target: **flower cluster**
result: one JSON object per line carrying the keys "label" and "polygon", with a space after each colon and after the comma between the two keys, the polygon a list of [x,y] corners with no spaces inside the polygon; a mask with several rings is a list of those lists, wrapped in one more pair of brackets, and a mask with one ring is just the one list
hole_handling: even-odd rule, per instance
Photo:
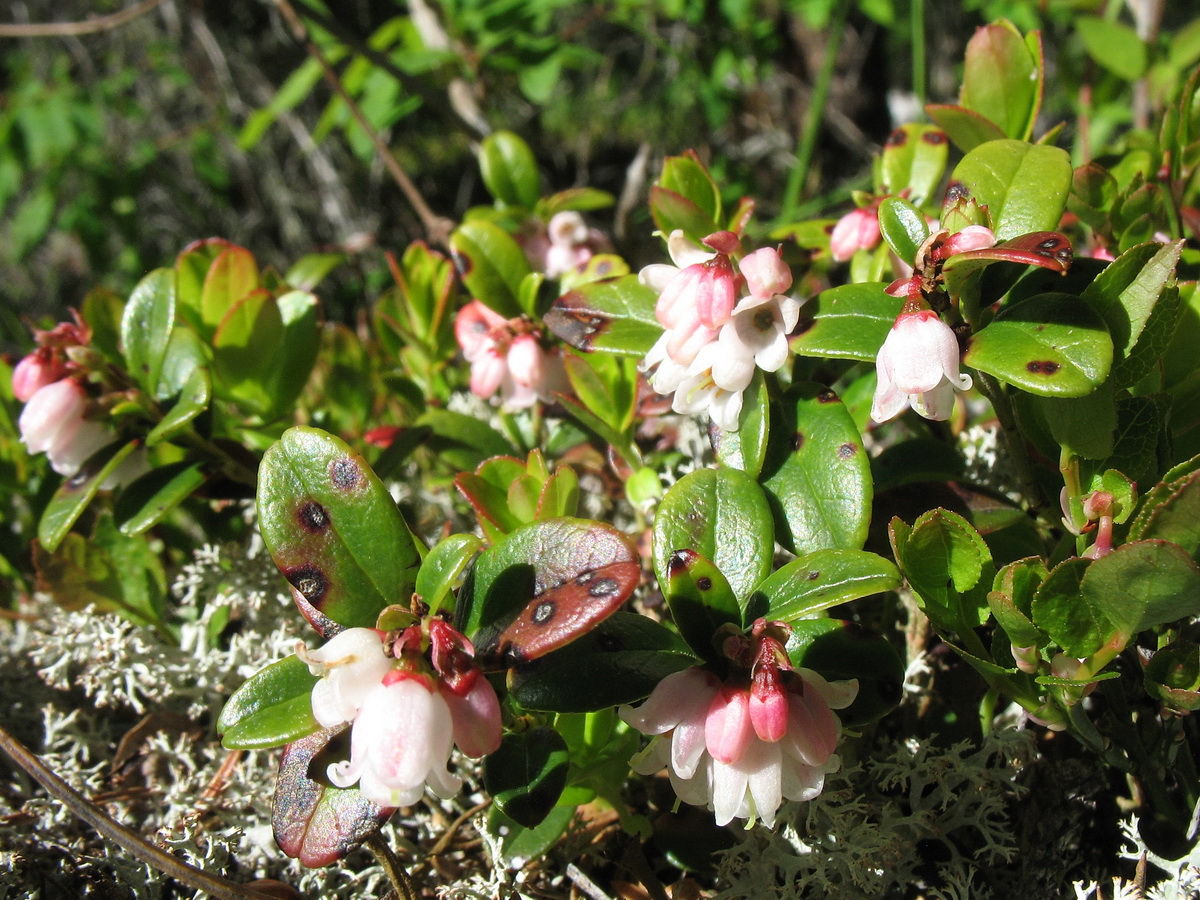
{"label": "flower cluster", "polygon": [[[72,347],[86,345],[90,338],[89,331],[81,321],[73,323],[61,323],[49,332],[38,332],[39,347],[19,361],[13,370],[12,388],[15,399],[26,404],[18,420],[21,439],[30,453],[46,453],[54,471],[68,477],[75,475],[87,459],[116,439],[116,434],[108,424],[89,418],[92,403],[83,383],[83,374],[70,360],[67,351]],[[102,486],[107,489],[134,479],[147,469],[144,452],[140,449],[125,460]]]}
{"label": "flower cluster", "polygon": [[535,227],[526,230],[518,239],[531,266],[551,278],[558,278],[583,266],[597,253],[611,252],[612,246],[607,236],[598,229],[589,227],[580,213],[570,210],[556,213],[544,226],[535,219]]}
{"label": "flower cluster", "polygon": [[474,299],[460,310],[455,321],[455,335],[464,357],[471,366],[470,391],[481,398],[489,398],[499,390],[502,404],[506,409],[523,409],[532,406],[537,399],[552,400],[555,393],[567,389],[565,370],[561,357],[556,353],[544,350],[540,342],[540,334],[528,319],[521,317],[506,319],[479,301]]}
{"label": "flower cluster", "polygon": [[707,412],[714,423],[724,430],[737,430],[743,395],[757,368],[774,372],[786,362],[789,353],[788,336],[797,324],[801,302],[785,294],[792,285],[792,273],[775,248],[763,248],[742,258],[735,268],[732,257],[741,250],[738,237],[730,232],[716,232],[703,240],[707,249],[690,243],[679,230],[668,238],[668,249],[674,265],[656,264],[640,271],[639,280],[659,293],[655,314],[665,331],[643,360],[642,370],[650,372],[650,384],[660,395],[673,393],[672,408],[683,415]]}
{"label": "flower cluster", "polygon": [[471,643],[441,619],[429,619],[424,627],[419,624],[387,634],[373,628],[347,628],[316,651],[299,646],[296,652],[321,679],[312,690],[312,714],[324,728],[352,722],[350,759],[329,766],[327,774],[332,784],[346,789],[357,783],[362,796],[384,808],[413,805],[428,786],[438,797],[449,798],[461,788],[462,780],[446,770],[452,744],[472,758],[495,752],[501,741],[500,705],[494,690],[475,664]]}
{"label": "flower cluster", "polygon": [[811,670],[793,668],[784,649],[789,627],[759,619],[748,634],[727,638],[725,649],[732,671],[723,681],[706,668],[691,668],[665,678],[640,708],[621,707],[622,720],[644,734],[655,736],[647,748],[632,761],[633,770],[646,776],[667,767],[676,794],[685,802],[714,809],[717,824],[726,825],[734,818],[758,819],[771,828],[782,800],[810,800],[822,792],[825,775],[838,769],[841,761],[835,753],[841,726],[832,710],[848,707],[858,692],[857,680],[831,684]]}

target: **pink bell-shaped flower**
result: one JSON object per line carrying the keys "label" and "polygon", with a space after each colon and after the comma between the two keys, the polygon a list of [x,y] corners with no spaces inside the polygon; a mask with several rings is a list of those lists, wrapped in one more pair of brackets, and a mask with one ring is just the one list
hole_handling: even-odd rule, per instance
{"label": "pink bell-shaped flower", "polygon": [[14,396],[20,402],[28,402],[37,391],[63,378],[67,373],[67,368],[61,357],[53,353],[51,348],[42,347],[27,355],[18,362],[13,371],[12,378],[12,388]]}
{"label": "pink bell-shaped flower", "polygon": [[925,418],[943,420],[948,419],[953,409],[954,391],[967,391],[973,382],[970,376],[960,372],[960,356],[958,342],[954,332],[930,309],[908,302],[895,321],[876,358],[878,382],[873,401],[871,415],[876,422],[884,422],[896,416],[907,404]]}
{"label": "pink bell-shaped flower", "polygon": [[[821,792],[826,774],[837,770],[841,762],[835,753],[841,727],[832,709],[849,706],[857,692],[857,681],[830,684],[814,672],[791,668],[778,636],[786,626],[759,621],[749,637],[733,642],[749,648],[746,658],[733,659],[734,670],[724,684],[704,668],[688,669],[665,678],[640,708],[622,707],[618,713],[627,724],[653,739],[631,762],[634,772],[649,775],[666,766],[677,796],[686,803],[710,806],[720,826],[738,818],[756,818],[772,828],[782,800],[810,800]],[[752,679],[744,665],[754,669]]]}
{"label": "pink bell-shaped flower", "polygon": [[88,395],[76,379],[65,378],[38,389],[29,399],[18,420],[18,425],[22,440],[30,453],[65,450],[82,425]]}

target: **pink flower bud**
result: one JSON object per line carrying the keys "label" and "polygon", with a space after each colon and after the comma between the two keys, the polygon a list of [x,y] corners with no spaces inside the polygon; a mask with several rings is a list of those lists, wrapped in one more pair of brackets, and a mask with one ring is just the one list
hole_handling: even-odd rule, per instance
{"label": "pink flower bud", "polygon": [[792,285],[792,273],[775,248],[765,247],[743,258],[738,265],[746,280],[747,286],[752,296],[756,298],[770,298],[776,295],[786,293]]}
{"label": "pink flower bud", "polygon": [[65,378],[41,388],[32,395],[19,418],[20,437],[31,454],[47,451],[52,447],[66,446],[82,426],[87,394],[77,380]]}
{"label": "pink flower bud", "polygon": [[836,261],[843,262],[848,260],[860,249],[870,249],[878,245],[881,235],[877,213],[874,208],[858,208],[848,213],[839,219],[830,236],[830,247],[832,256]]}
{"label": "pink flower bud", "polygon": [[15,398],[21,402],[28,402],[38,390],[64,377],[67,372],[66,365],[46,348],[42,348],[29,354],[19,361],[13,370],[12,387]]}
{"label": "pink flower bud", "polygon": [[992,248],[996,243],[996,236],[989,228],[979,225],[971,225],[948,237],[942,248],[943,258],[968,251]]}
{"label": "pink flower bud", "polygon": [[705,718],[705,743],[708,751],[716,761],[728,764],[740,760],[755,733],[749,714],[749,690],[726,684],[722,686],[713,699]]}
{"label": "pink flower bud", "polygon": [[544,354],[537,339],[529,334],[522,334],[513,339],[509,347],[506,362],[511,377],[517,385],[536,389],[541,382],[543,370]]}
{"label": "pink flower bud", "polygon": [[495,691],[486,678],[479,676],[467,693],[460,695],[443,685],[441,693],[450,710],[453,726],[453,741],[463,753],[472,758],[478,758],[492,753],[499,747],[502,736],[501,709]]}

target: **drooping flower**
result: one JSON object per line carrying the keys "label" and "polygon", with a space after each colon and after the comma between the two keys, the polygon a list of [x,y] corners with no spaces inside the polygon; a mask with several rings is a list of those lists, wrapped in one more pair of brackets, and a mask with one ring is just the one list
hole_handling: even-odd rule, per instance
{"label": "drooping flower", "polygon": [[351,759],[329,765],[328,776],[336,786],[347,788],[356,784],[364,797],[386,808],[415,804],[427,787],[442,799],[455,795],[463,782],[446,768],[453,745],[474,758],[497,750],[501,736],[500,706],[493,688],[475,665],[471,645],[449,625],[436,619],[390,634],[367,628],[346,629],[317,650],[297,649],[300,656],[321,679],[313,688],[311,701],[314,716],[325,728],[351,722]]}
{"label": "drooping flower", "polygon": [[924,417],[935,420],[947,420],[953,409],[954,391],[967,391],[973,382],[970,376],[960,372],[960,353],[956,334],[930,309],[921,307],[918,302],[909,300],[896,319],[877,356],[876,364],[878,381],[870,414],[876,422],[884,422],[898,415],[907,404]]}
{"label": "drooping flower", "polygon": [[460,309],[455,322],[455,335],[465,359],[471,364],[470,390],[479,397],[488,398],[499,392],[502,405],[508,409],[522,409],[533,405],[537,399],[552,400],[555,392],[567,389],[565,369],[560,355],[541,346],[540,334],[528,320],[522,317],[506,319],[475,299]]}
{"label": "drooping flower", "polygon": [[678,265],[691,258],[687,266],[652,265],[642,270],[638,279],[660,292],[655,315],[666,330],[646,356],[641,367],[657,393],[674,393],[672,408],[681,415],[706,413],[720,429],[737,430],[743,392],[749,386],[756,368],[774,372],[785,363],[789,353],[787,336],[797,323],[801,302],[783,293],[791,287],[792,274],[775,248],[763,248],[742,258],[735,272],[730,255],[738,250],[739,240],[730,232],[719,232],[704,239],[715,252],[706,254],[675,231],[667,243],[673,259]]}
{"label": "drooping flower", "polygon": [[28,402],[37,391],[63,378],[67,373],[67,367],[64,361],[48,347],[42,347],[21,359],[13,369],[12,378],[12,388],[14,396],[19,402]]}
{"label": "drooping flower", "polygon": [[666,677],[639,708],[621,707],[620,716],[631,726],[652,738],[646,749],[631,761],[635,771],[646,776],[666,767],[677,796],[686,803],[711,807],[720,826],[736,818],[757,819],[772,828],[782,800],[810,800],[821,792],[826,774],[837,770],[841,761],[835,753],[841,726],[831,709],[849,706],[857,692],[857,681],[830,684],[813,671],[793,668],[782,648],[787,626],[758,620],[749,636],[738,639],[732,671],[723,683],[707,668],[693,667]]}
{"label": "drooping flower", "polygon": [[564,211],[553,215],[547,225],[548,246],[546,250],[543,270],[548,277],[556,278],[585,264],[597,253],[611,250],[611,245],[606,235],[598,229],[590,228],[580,214],[574,211]]}
{"label": "drooping flower", "polygon": [[872,249],[880,243],[881,235],[877,210],[874,206],[854,209],[839,219],[830,235],[830,244],[831,254],[837,262],[849,261],[859,249]]}

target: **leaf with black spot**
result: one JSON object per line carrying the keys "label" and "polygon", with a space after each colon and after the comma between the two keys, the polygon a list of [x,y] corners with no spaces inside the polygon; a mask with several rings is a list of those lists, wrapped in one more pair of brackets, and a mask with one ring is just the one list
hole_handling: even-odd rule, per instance
{"label": "leaf with black spot", "polygon": [[714,643],[714,637],[721,625],[732,624],[740,631],[742,623],[742,611],[727,579],[713,563],[692,549],[681,549],[672,554],[668,564],[668,577],[662,589],[673,619],[682,636],[699,655],[712,661],[721,657]]}
{"label": "leaf with black spot", "polygon": [[344,627],[373,626],[380,611],[389,604],[409,602],[420,557],[408,528],[389,493],[364,460],[339,439],[314,428],[292,428],[266,452],[259,472],[258,511],[264,541],[274,560],[291,585],[298,607],[322,634],[328,636]]}

